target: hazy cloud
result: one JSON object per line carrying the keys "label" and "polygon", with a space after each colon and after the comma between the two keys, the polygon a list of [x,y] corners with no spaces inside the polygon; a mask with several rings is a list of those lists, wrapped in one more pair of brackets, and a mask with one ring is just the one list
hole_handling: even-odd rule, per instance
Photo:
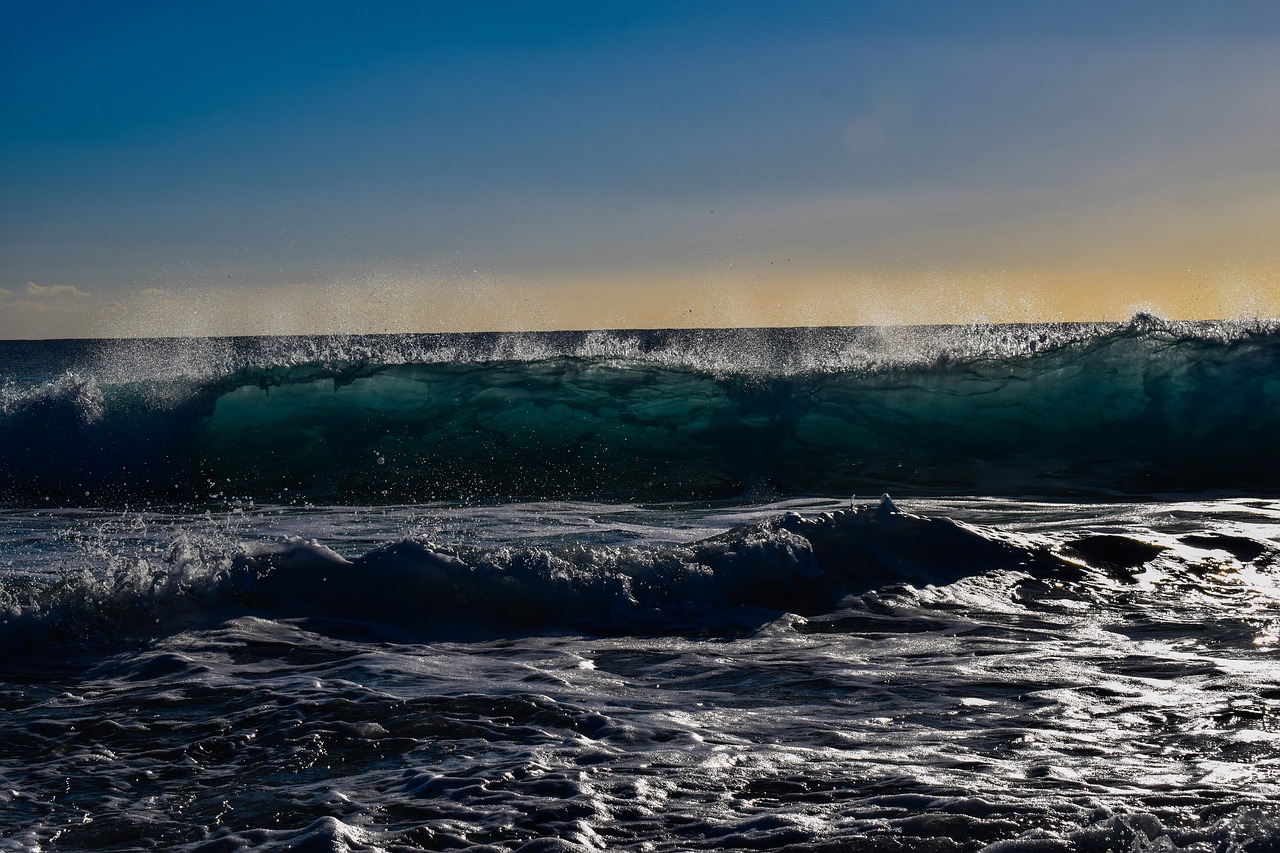
{"label": "hazy cloud", "polygon": [[91,328],[101,307],[90,293],[72,285],[43,285],[29,282],[20,290],[0,289],[0,339],[81,337]]}
{"label": "hazy cloud", "polygon": [[61,297],[80,298],[86,298],[91,294],[72,285],[56,285],[44,286],[29,282],[25,285],[25,294],[30,297],[41,298],[57,298]]}

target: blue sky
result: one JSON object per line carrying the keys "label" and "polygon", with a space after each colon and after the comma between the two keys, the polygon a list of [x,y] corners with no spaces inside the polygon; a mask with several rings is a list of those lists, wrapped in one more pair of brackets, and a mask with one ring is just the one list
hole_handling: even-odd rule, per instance
{"label": "blue sky", "polygon": [[857,3],[772,2],[664,3],[87,4],[17,2],[0,37],[0,182],[0,336],[827,323],[1113,316],[1148,306],[1172,314],[1275,311],[1277,232],[1267,212],[1280,213],[1280,7],[1270,3]]}

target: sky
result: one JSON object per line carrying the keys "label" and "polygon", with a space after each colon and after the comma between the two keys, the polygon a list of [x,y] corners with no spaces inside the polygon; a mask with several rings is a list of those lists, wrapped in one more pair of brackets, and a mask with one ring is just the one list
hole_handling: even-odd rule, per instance
{"label": "sky", "polygon": [[12,0],[0,43],[0,338],[1109,320],[1147,311],[1178,319],[1280,315],[1280,5],[1272,2],[1035,2],[808,2],[650,2],[82,3]]}

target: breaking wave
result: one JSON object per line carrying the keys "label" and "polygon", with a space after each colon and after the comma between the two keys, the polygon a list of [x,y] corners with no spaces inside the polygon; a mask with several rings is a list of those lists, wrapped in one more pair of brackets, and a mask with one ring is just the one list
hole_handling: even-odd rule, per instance
{"label": "breaking wave", "polygon": [[888,329],[757,330],[104,342],[67,357],[68,368],[53,381],[35,381],[16,351],[0,397],[0,500],[123,503],[145,498],[193,500],[222,497],[364,503],[443,499],[575,497],[602,500],[681,500],[757,494],[843,494],[889,490],[917,493],[1105,495],[1236,489],[1274,490],[1280,480],[1280,332],[1272,325],[1186,324],[1139,317],[1126,324]]}

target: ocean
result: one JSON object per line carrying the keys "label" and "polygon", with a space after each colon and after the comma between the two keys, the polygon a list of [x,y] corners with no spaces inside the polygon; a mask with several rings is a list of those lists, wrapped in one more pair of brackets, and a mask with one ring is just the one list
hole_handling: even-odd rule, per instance
{"label": "ocean", "polygon": [[1280,846],[1280,322],[1174,322],[1140,314],[1126,323],[0,342],[0,850],[547,851],[1199,851],[1260,853]]}

